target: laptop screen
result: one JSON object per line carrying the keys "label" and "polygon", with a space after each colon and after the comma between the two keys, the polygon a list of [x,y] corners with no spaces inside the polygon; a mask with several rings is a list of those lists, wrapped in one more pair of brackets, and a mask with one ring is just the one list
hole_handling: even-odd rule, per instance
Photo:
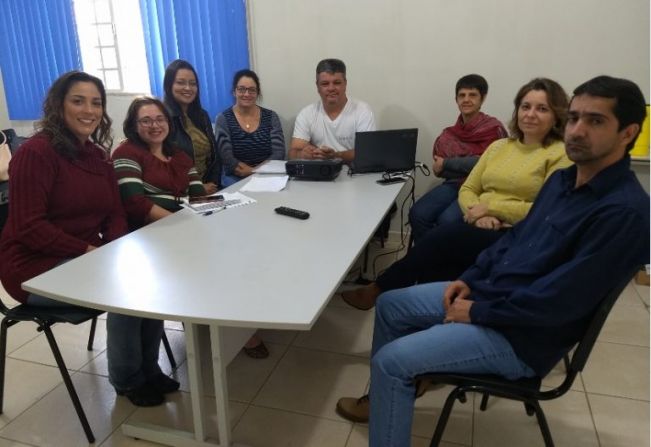
{"label": "laptop screen", "polygon": [[417,145],[418,128],[386,130],[375,131],[357,132],[355,137],[353,171],[355,173],[408,171],[414,168]]}

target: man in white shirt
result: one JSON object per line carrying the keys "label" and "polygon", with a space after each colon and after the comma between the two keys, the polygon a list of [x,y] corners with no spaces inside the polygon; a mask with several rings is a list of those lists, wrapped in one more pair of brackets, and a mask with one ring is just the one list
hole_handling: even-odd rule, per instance
{"label": "man in white shirt", "polygon": [[316,71],[316,84],[321,100],[303,108],[296,118],[294,130],[289,152],[289,159],[325,159],[340,158],[349,164],[354,158],[355,132],[376,130],[374,116],[372,111],[367,103],[346,96],[346,67],[342,60],[336,59],[324,59],[317,64]]}

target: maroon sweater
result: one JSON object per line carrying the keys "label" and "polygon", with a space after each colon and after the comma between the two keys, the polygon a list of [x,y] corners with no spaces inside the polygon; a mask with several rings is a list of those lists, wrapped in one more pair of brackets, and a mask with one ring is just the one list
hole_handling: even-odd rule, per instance
{"label": "maroon sweater", "polygon": [[103,151],[90,142],[80,145],[78,160],[67,160],[56,152],[45,135],[37,134],[23,144],[10,163],[10,191],[8,220],[0,238],[0,281],[9,294],[18,301],[24,302],[29,294],[21,289],[22,283],[52,268],[64,260],[74,258],[85,253],[88,245],[100,246],[127,233],[127,226],[113,169]]}

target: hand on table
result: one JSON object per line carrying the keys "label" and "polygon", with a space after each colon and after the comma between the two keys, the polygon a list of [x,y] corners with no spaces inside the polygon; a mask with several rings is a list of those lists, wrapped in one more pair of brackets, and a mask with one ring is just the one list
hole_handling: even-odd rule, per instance
{"label": "hand on table", "polygon": [[208,183],[203,183],[203,186],[207,195],[214,194],[218,189],[216,184],[212,182],[206,182]]}
{"label": "hand on table", "polygon": [[320,146],[322,147],[317,148],[315,152],[315,158],[320,159],[331,159],[335,158],[336,151],[334,149],[324,146]]}
{"label": "hand on table", "polygon": [[235,174],[240,177],[246,177],[252,174],[253,172],[253,167],[246,164],[242,162],[238,162],[238,163],[234,170]]}
{"label": "hand on table", "polygon": [[315,159],[315,152],[319,149],[313,145],[309,144],[307,144],[301,149],[300,150],[300,158],[305,159]]}

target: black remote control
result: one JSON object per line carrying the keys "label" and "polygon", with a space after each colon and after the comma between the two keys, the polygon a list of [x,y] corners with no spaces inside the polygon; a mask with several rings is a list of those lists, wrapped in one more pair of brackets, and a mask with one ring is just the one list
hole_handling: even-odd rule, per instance
{"label": "black remote control", "polygon": [[308,212],[303,211],[287,207],[281,206],[274,209],[276,213],[303,220],[308,219],[310,215]]}

